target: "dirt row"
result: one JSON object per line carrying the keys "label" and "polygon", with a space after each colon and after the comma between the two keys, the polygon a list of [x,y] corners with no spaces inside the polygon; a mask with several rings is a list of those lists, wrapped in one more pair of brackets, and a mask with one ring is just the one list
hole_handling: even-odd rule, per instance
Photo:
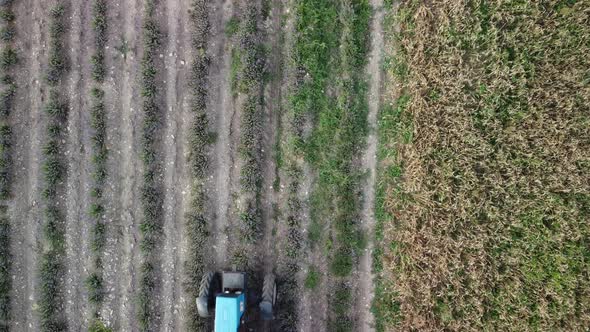
{"label": "dirt row", "polygon": [[374,319],[371,311],[373,299],[374,275],[372,266],[374,245],[373,236],[376,222],[375,213],[375,194],[377,163],[377,117],[381,106],[382,84],[381,78],[382,74],[382,57],[384,38],[383,28],[384,8],[383,0],[370,0],[374,15],[371,25],[371,49],[366,70],[369,81],[368,103],[369,111],[367,120],[369,129],[366,146],[362,161],[362,167],[368,175],[362,188],[363,198],[361,216],[361,227],[368,236],[367,246],[360,258],[359,267],[356,278],[359,282],[357,293],[357,311],[359,315],[359,321],[357,325],[358,331],[374,331]]}
{"label": "dirt row", "polygon": [[234,6],[233,1],[221,1],[215,1],[211,7],[212,13],[210,17],[210,40],[208,48],[210,55],[208,95],[207,109],[210,126],[216,137],[210,154],[211,176],[206,185],[210,204],[209,211],[211,230],[211,240],[215,259],[210,263],[212,269],[222,269],[228,267],[228,231],[232,202],[233,183],[235,183],[236,135],[236,113],[230,87],[231,50],[225,32],[225,26],[234,14]]}
{"label": "dirt row", "polygon": [[[16,2],[13,6],[16,18],[17,35],[15,39],[19,60],[16,72],[16,80],[19,86],[16,93],[14,108],[15,109],[12,126],[14,134],[13,139],[13,200],[9,210],[9,216],[13,225],[12,229],[13,281],[11,298],[12,304],[13,328],[17,330],[39,330],[39,323],[33,310],[36,299],[37,280],[36,276],[41,224],[39,207],[40,201],[40,177],[41,139],[44,126],[41,113],[45,92],[41,89],[43,69],[46,65],[46,33],[43,29],[47,23],[46,13],[49,4],[32,0]],[[20,28],[27,27],[28,33]]]}

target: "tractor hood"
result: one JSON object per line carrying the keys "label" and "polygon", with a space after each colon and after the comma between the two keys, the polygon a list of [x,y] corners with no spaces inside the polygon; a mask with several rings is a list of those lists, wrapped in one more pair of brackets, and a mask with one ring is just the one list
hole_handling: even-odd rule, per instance
{"label": "tractor hood", "polygon": [[217,296],[215,310],[215,332],[236,332],[239,327],[241,318],[245,309],[245,295],[243,294],[222,293]]}

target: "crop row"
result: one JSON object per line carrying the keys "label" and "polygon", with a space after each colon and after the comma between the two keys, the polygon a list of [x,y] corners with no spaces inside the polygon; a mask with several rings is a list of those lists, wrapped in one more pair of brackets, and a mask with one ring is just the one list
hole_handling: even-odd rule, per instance
{"label": "crop row", "polygon": [[[262,154],[263,92],[265,68],[265,56],[262,41],[262,34],[258,26],[258,22],[261,15],[260,10],[255,4],[246,8],[240,29],[239,50],[240,60],[242,65],[239,74],[239,84],[246,97],[242,108],[241,131],[239,149],[239,154],[242,160],[242,166],[240,172],[240,180],[242,192],[245,197],[245,205],[241,213],[241,220],[243,224],[241,237],[243,242],[252,244],[256,242],[260,235],[261,218],[260,203],[260,197],[262,182],[261,164]],[[249,260],[239,255],[233,258],[240,263],[244,263]]]}
{"label": "crop row", "polygon": [[289,156],[287,162],[287,171],[290,180],[287,191],[286,228],[287,232],[284,244],[284,250],[285,256],[282,263],[278,266],[278,274],[281,278],[281,286],[278,292],[278,305],[277,322],[281,331],[289,332],[293,332],[297,331],[298,323],[297,307],[301,292],[298,280],[298,274],[301,269],[303,240],[303,236],[301,230],[301,219],[302,203],[299,197],[300,183],[302,176],[301,168],[297,163],[295,159],[297,155],[292,155],[293,159]]}
{"label": "crop row", "polygon": [[45,107],[47,122],[46,142],[43,148],[43,154],[42,173],[44,181],[44,185],[42,194],[45,206],[43,232],[45,243],[40,260],[40,282],[39,311],[41,318],[41,330],[46,331],[61,331],[67,328],[64,312],[64,292],[63,277],[65,273],[65,219],[58,202],[58,195],[62,187],[67,173],[64,161],[63,144],[68,113],[67,104],[63,102],[58,85],[61,81],[66,68],[65,46],[63,42],[65,30],[65,7],[59,3],[50,10],[50,32],[49,65],[46,80],[50,87],[48,101]]}
{"label": "crop row", "polygon": [[[299,74],[295,83],[295,89],[290,98],[289,117],[290,138],[285,150],[285,159],[303,160],[310,161],[310,146],[313,147],[313,137],[307,137],[303,130],[307,118],[317,123],[318,114],[330,108],[331,101],[326,92],[330,84],[332,53],[337,49],[339,32],[337,12],[337,6],[331,1],[321,1],[303,0],[297,8],[296,17],[296,36],[294,44],[294,62]],[[329,223],[328,215],[325,211],[330,207],[323,208],[320,204],[314,202],[333,199],[326,195],[322,195],[321,191],[326,186],[320,186],[312,191],[311,198],[312,215],[308,229],[309,244],[312,250],[318,250],[318,246],[325,240],[326,236],[322,230],[326,228],[323,222]],[[309,266],[304,287],[314,290],[320,281],[326,283],[330,280],[320,280],[313,266]],[[286,164],[293,169],[290,173],[293,181],[297,182],[300,175],[300,169],[296,162]],[[300,202],[296,200],[296,193],[290,188],[289,195],[290,204],[297,206]],[[288,209],[288,218],[295,218],[299,212]],[[307,75],[312,79],[304,79]]]}
{"label": "crop row", "polygon": [[12,42],[14,35],[14,16],[12,13],[11,0],[0,5],[0,10],[5,14],[0,16],[9,18],[1,20],[0,39],[3,43],[0,55],[0,66],[3,89],[0,93],[0,211],[0,332],[9,331],[10,314],[11,310],[10,291],[12,285],[11,278],[12,259],[10,247],[11,241],[11,225],[5,202],[9,198],[11,181],[10,173],[11,167],[11,140],[12,132],[9,123],[9,116],[13,107],[13,100],[16,89],[16,85],[11,75],[11,69],[17,61],[16,53],[12,46]]}
{"label": "crop row", "polygon": [[[193,121],[191,129],[189,146],[190,150],[190,161],[192,181],[192,199],[190,209],[186,216],[186,223],[188,236],[189,254],[185,267],[188,282],[185,287],[187,293],[191,299],[197,299],[199,290],[199,284],[205,269],[205,258],[207,254],[206,248],[208,243],[208,224],[205,212],[206,193],[204,187],[204,183],[207,176],[208,165],[207,149],[211,140],[206,108],[208,69],[210,60],[206,52],[209,33],[208,9],[206,0],[193,0],[192,5],[191,17],[192,25],[192,46],[195,51],[194,59],[191,68],[190,85],[192,96],[190,108],[193,114]],[[199,317],[195,302],[190,300],[188,308],[188,328],[193,331],[200,331],[205,329],[206,323]]]}
{"label": "crop row", "polygon": [[93,4],[93,15],[92,24],[95,40],[94,44],[95,52],[91,57],[91,71],[95,85],[91,90],[90,126],[93,132],[91,138],[92,148],[93,184],[90,195],[91,204],[88,212],[93,224],[91,233],[90,246],[93,255],[92,268],[86,280],[89,301],[93,306],[93,328],[96,329],[103,324],[100,318],[100,311],[104,296],[104,282],[102,256],[106,240],[106,232],[107,228],[105,212],[105,205],[103,194],[107,173],[106,165],[108,154],[106,143],[106,119],[104,99],[104,91],[100,88],[100,84],[104,79],[105,74],[104,53],[107,40],[107,5],[105,0],[95,0]]}
{"label": "crop row", "polygon": [[158,258],[156,250],[161,238],[163,210],[163,197],[160,180],[160,165],[157,159],[157,140],[161,123],[161,111],[157,101],[156,77],[157,73],[155,58],[160,45],[161,35],[155,15],[156,5],[154,0],[148,0],[145,4],[143,34],[144,52],[141,63],[141,95],[143,99],[142,109],[144,118],[143,122],[141,156],[144,169],[140,200],[143,213],[143,219],[140,224],[141,239],[140,248],[143,254],[143,260],[141,264],[140,273],[138,308],[138,319],[142,330],[147,331],[154,330],[157,317],[156,311],[155,294],[158,283],[156,272]]}
{"label": "crop row", "polygon": [[[330,295],[329,329],[343,331],[353,329],[350,317],[351,293],[347,281],[356,265],[363,243],[361,234],[357,224],[360,200],[358,196],[360,173],[353,161],[358,159],[366,131],[366,105],[363,73],[367,44],[366,38],[371,7],[364,1],[344,1],[338,5],[330,1],[302,1],[298,14],[298,35],[295,47],[297,65],[312,79],[302,81],[292,99],[296,123],[305,114],[311,115],[316,125],[310,137],[305,142],[297,140],[305,151],[307,158],[319,176],[316,188],[312,195],[312,230],[309,235],[313,245],[322,244],[326,246],[335,291]],[[317,233],[313,229],[323,229],[329,224],[330,234]],[[333,99],[325,92],[330,88],[338,97]],[[320,22],[315,17],[324,17]]]}
{"label": "crop row", "polygon": [[[303,169],[305,164],[303,151],[299,147],[304,138],[303,129],[305,125],[305,119],[303,114],[293,112],[297,109],[291,106],[291,99],[285,99],[285,105],[281,105],[281,114],[279,114],[279,126],[285,125],[285,129],[278,128],[279,132],[276,144],[276,156],[277,172],[274,186],[275,190],[279,189],[280,183],[285,182],[287,187],[286,194],[286,206],[282,207],[283,214],[280,218],[286,226],[286,233],[281,242],[283,256],[277,267],[277,273],[281,280],[281,286],[278,290],[277,307],[277,322],[279,330],[289,332],[297,331],[299,320],[304,317],[298,317],[298,307],[303,289],[299,281],[302,268],[305,261],[305,253],[303,249],[305,240],[302,232],[303,210],[305,204],[301,199],[301,182],[304,176]],[[290,87],[291,92],[297,91],[298,87],[297,80],[294,85]],[[295,61],[289,61],[289,66],[293,65]]]}

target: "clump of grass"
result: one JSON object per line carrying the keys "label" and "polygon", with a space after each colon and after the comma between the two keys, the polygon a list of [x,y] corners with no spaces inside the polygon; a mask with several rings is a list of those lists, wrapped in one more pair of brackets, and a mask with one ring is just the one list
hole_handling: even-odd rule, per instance
{"label": "clump of grass", "polygon": [[112,329],[105,326],[101,321],[97,320],[94,320],[90,325],[88,331],[91,332],[110,332],[114,331]]}
{"label": "clump of grass", "polygon": [[10,47],[5,47],[0,53],[0,69],[4,69],[5,70],[9,68],[17,63],[17,55],[15,50]]}
{"label": "clump of grass", "polygon": [[316,288],[319,283],[320,279],[320,275],[316,268],[312,267],[310,267],[305,279],[304,283],[305,287],[312,290]]}
{"label": "clump of grass", "polygon": [[15,19],[15,15],[11,9],[6,6],[2,6],[1,8],[0,6],[0,20],[5,23],[12,23]]}
{"label": "clump of grass", "polygon": [[9,25],[10,26],[4,26],[0,28],[0,40],[2,40],[4,42],[11,42],[13,39],[15,35],[15,31],[13,27]]}
{"label": "clump of grass", "polygon": [[11,146],[12,131],[10,126],[6,124],[2,124],[0,127],[0,199],[5,200],[9,199],[10,195],[11,176],[10,174],[12,158],[11,157]]}
{"label": "clump of grass", "polygon": [[104,60],[104,54],[107,41],[107,5],[106,0],[95,0],[93,4],[93,16],[92,23],[94,32],[95,46],[95,53],[91,56],[92,70],[92,76],[95,81],[102,82],[106,72]]}
{"label": "clump of grass", "polygon": [[67,106],[60,98],[59,89],[55,86],[61,79],[64,67],[58,70],[55,64],[66,62],[61,39],[65,30],[64,20],[65,9],[60,3],[51,9],[50,34],[50,65],[48,69],[48,84],[54,87],[49,90],[49,99],[44,110],[48,120],[46,136],[46,142],[42,149],[43,161],[41,168],[43,179],[43,187],[42,194],[45,206],[43,216],[43,235],[45,239],[45,244],[41,254],[39,271],[40,287],[39,303],[40,323],[42,331],[59,331],[67,329],[67,324],[64,313],[63,277],[65,273],[64,261],[65,257],[65,218],[59,205],[58,193],[63,185],[63,181],[66,175],[66,168],[64,163],[63,144],[68,113]]}
{"label": "clump of grass", "polygon": [[383,236],[382,243],[382,282],[376,302],[382,329],[434,331],[444,330],[539,331],[584,331],[590,326],[589,259],[588,239],[590,235],[588,167],[589,153],[588,82],[590,27],[587,23],[587,5],[584,1],[536,2],[504,2],[486,1],[458,3],[449,1],[423,2],[403,1],[396,19],[400,31],[391,38],[396,50],[388,70],[391,80],[390,99],[406,95],[403,107],[397,106],[382,113],[383,135],[381,163]]}
{"label": "clump of grass", "polygon": [[4,77],[3,82],[5,86],[4,89],[0,93],[0,116],[5,118],[9,116],[11,112],[13,105],[13,101],[17,86],[16,85],[11,76],[8,75]]}
{"label": "clump of grass", "polygon": [[244,162],[241,172],[240,180],[243,190],[249,192],[258,192],[262,183],[262,177],[260,161],[262,156],[261,149],[262,119],[262,101],[260,95],[249,95],[246,100],[243,107],[242,123],[241,127],[242,129],[239,150],[240,155]]}
{"label": "clump of grass", "polygon": [[64,24],[64,20],[65,8],[62,4],[58,4],[50,10],[50,16],[51,22],[49,28],[49,37],[50,41],[49,52],[48,71],[47,69],[46,79],[50,86],[55,86],[59,83],[66,68],[66,59],[63,38],[66,28]]}
{"label": "clump of grass", "polygon": [[239,31],[240,27],[240,22],[239,18],[234,16],[235,17],[230,18],[226,24],[225,30],[225,34],[229,37],[232,37],[236,35]]}

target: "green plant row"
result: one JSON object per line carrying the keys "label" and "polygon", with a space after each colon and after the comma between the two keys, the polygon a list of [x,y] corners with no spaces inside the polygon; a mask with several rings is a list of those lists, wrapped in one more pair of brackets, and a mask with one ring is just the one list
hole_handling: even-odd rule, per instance
{"label": "green plant row", "polygon": [[140,272],[138,307],[138,319],[142,331],[151,331],[155,329],[157,317],[155,298],[155,292],[158,282],[155,270],[158,259],[156,250],[161,238],[163,210],[163,194],[161,190],[160,175],[160,165],[157,159],[157,141],[161,124],[161,110],[157,103],[157,90],[156,77],[157,73],[155,59],[160,46],[161,35],[155,15],[155,1],[151,0],[145,3],[143,34],[144,52],[141,63],[141,95],[143,99],[142,109],[144,118],[143,122],[141,146],[141,155],[144,171],[140,200],[143,213],[143,219],[140,224],[139,228],[142,236],[140,246],[143,256]]}
{"label": "green plant row", "polygon": [[9,331],[10,314],[11,310],[10,292],[12,284],[11,279],[12,257],[10,249],[11,239],[11,224],[7,214],[7,207],[4,205],[0,205],[0,332]]}
{"label": "green plant row", "polygon": [[39,302],[41,318],[41,330],[46,331],[60,331],[66,329],[66,323],[63,314],[64,299],[62,278],[65,274],[64,260],[65,256],[65,218],[58,205],[58,191],[66,175],[66,168],[64,160],[62,139],[64,139],[67,116],[67,107],[60,99],[57,89],[52,89],[45,110],[48,119],[46,143],[43,147],[44,160],[42,164],[42,172],[44,181],[43,196],[45,204],[43,233],[46,244],[41,256],[40,277],[40,295]]}
{"label": "green plant row", "polygon": [[[245,99],[242,110],[240,141],[238,151],[243,163],[240,172],[240,180],[242,193],[246,196],[245,206],[241,212],[240,218],[243,223],[243,231],[240,236],[243,242],[249,244],[253,244],[259,239],[261,226],[260,195],[262,182],[261,163],[262,153],[261,149],[262,141],[263,103],[263,92],[265,68],[265,56],[262,41],[262,33],[257,25],[261,16],[260,9],[255,5],[247,7],[241,20],[240,34],[239,39],[240,70],[238,74],[238,84],[241,93],[245,94]],[[245,263],[249,260],[236,258],[241,263]]]}
{"label": "green plant row", "polygon": [[47,82],[50,87],[48,101],[44,109],[47,120],[45,144],[42,149],[43,161],[41,166],[43,181],[42,197],[44,202],[43,222],[43,230],[44,244],[40,258],[39,275],[40,282],[39,307],[41,330],[50,332],[67,330],[67,324],[64,312],[64,290],[63,278],[65,274],[65,217],[61,209],[58,196],[66,176],[66,168],[63,150],[63,142],[65,138],[68,113],[67,105],[61,98],[57,85],[61,80],[64,73],[66,60],[63,42],[65,27],[65,7],[59,3],[50,10],[50,31],[49,66],[47,74]]}
{"label": "green plant row", "polygon": [[[11,129],[7,122],[13,108],[13,102],[17,87],[16,83],[11,75],[11,70],[17,62],[17,54],[12,45],[13,33],[2,39],[3,43],[1,47],[0,56],[0,82],[2,86],[0,93],[0,166],[0,199],[5,200],[9,198],[10,186],[10,172],[11,160],[10,156],[11,138]],[[4,11],[8,17],[14,18],[11,7],[11,2],[9,1],[0,6],[0,10]],[[13,31],[14,27],[13,19],[9,20],[3,20],[1,23],[3,29],[7,29]]]}
{"label": "green plant row", "polygon": [[105,75],[104,53],[107,40],[107,5],[106,0],[93,0],[92,25],[94,35],[94,54],[90,57],[92,75],[95,85],[90,92],[91,97],[90,124],[92,131],[91,141],[92,145],[93,185],[90,195],[91,204],[88,213],[93,223],[91,233],[90,246],[93,256],[92,268],[85,282],[88,292],[88,298],[93,307],[92,319],[95,326],[103,326],[100,317],[100,311],[105,295],[102,257],[106,241],[106,232],[107,228],[105,212],[105,202],[103,194],[107,173],[106,163],[108,156],[108,151],[106,145],[106,113],[104,101],[104,92],[100,87]]}
{"label": "green plant row", "polygon": [[[355,267],[363,244],[363,237],[357,225],[359,214],[359,183],[361,174],[352,160],[358,159],[366,134],[366,89],[363,75],[367,46],[368,25],[371,13],[368,1],[356,0],[337,3],[330,1],[302,1],[298,3],[296,28],[295,61],[310,79],[300,81],[296,92],[291,99],[294,114],[293,121],[297,129],[305,116],[311,116],[315,125],[310,138],[294,138],[294,148],[304,150],[306,158],[318,173],[318,180],[311,199],[312,207],[312,222],[310,235],[313,245],[321,240],[329,259],[331,273],[335,278],[335,291],[330,298],[329,330],[346,331],[353,328],[349,312],[351,293],[345,282]],[[315,231],[324,228],[326,224],[331,225],[329,234]],[[327,90],[331,90],[337,97],[331,97]]]}
{"label": "green plant row", "polygon": [[299,198],[300,182],[302,178],[302,173],[299,165],[296,164],[297,155],[293,155],[293,159],[288,161],[289,163],[287,171],[290,179],[288,186],[288,192],[286,216],[287,235],[284,241],[284,263],[280,264],[278,268],[278,273],[281,278],[281,286],[278,290],[278,309],[276,321],[280,331],[293,332],[297,331],[299,318],[297,312],[298,299],[300,298],[301,291],[298,281],[298,274],[301,269],[302,256],[303,254],[302,250],[304,239],[301,230],[301,219],[302,203]]}
{"label": "green plant row", "polygon": [[94,40],[95,52],[91,57],[92,68],[91,70],[93,79],[99,83],[103,81],[106,73],[104,58],[105,47],[107,42],[107,4],[106,0],[95,0],[93,4],[93,12],[92,25],[94,33]]}
{"label": "green plant row", "polygon": [[104,205],[103,192],[107,174],[106,169],[106,163],[108,155],[105,141],[106,137],[106,118],[104,100],[104,91],[96,87],[91,90],[92,104],[90,112],[91,118],[91,126],[93,133],[91,138],[92,144],[93,181],[94,181],[91,191],[91,204],[88,213],[93,223],[93,227],[91,233],[90,247],[94,255],[93,266],[93,270],[90,275],[87,284],[90,302],[95,306],[94,316],[98,316],[98,312],[104,296],[103,286],[102,265],[102,255],[106,240],[105,206]]}
{"label": "green plant row", "polygon": [[13,109],[13,101],[16,90],[16,84],[11,75],[11,69],[17,62],[17,54],[13,47],[14,27],[14,17],[11,0],[0,4],[1,16],[10,19],[2,19],[0,23],[0,39],[2,43],[0,54],[0,79],[3,87],[0,93],[0,201],[0,255],[0,332],[9,331],[11,308],[10,292],[12,285],[11,279],[12,257],[10,248],[11,242],[11,225],[5,201],[10,198],[11,175],[12,158],[11,160],[12,132],[9,122],[9,116]]}
{"label": "green plant row", "polygon": [[66,27],[62,18],[65,12],[65,8],[61,3],[52,8],[50,15],[52,21],[49,27],[49,50],[48,69],[46,75],[46,80],[50,86],[57,86],[67,68],[67,64],[63,37]]}
{"label": "green plant row", "polygon": [[[195,55],[191,66],[190,87],[192,96],[190,108],[193,115],[189,143],[190,153],[189,158],[192,181],[192,192],[191,205],[189,211],[185,217],[188,237],[189,255],[185,264],[185,269],[188,283],[184,286],[189,298],[196,299],[199,294],[199,283],[205,271],[208,241],[209,236],[208,229],[208,222],[205,216],[205,208],[206,196],[204,185],[209,164],[207,149],[212,140],[210,132],[206,110],[208,71],[210,60],[206,52],[210,29],[207,0],[193,0],[191,5],[192,43]],[[208,327],[207,322],[199,317],[195,302],[191,301],[187,308],[188,316],[187,327],[192,331],[206,331]]]}
{"label": "green plant row", "polygon": [[[298,157],[305,156],[309,163],[309,158],[306,146],[309,142],[309,138],[304,135],[303,129],[307,118],[312,118],[315,127],[317,120],[317,115],[328,108],[332,102],[326,93],[333,68],[333,54],[338,46],[339,30],[337,11],[337,5],[332,1],[315,1],[303,0],[298,2],[296,7],[295,38],[293,53],[294,64],[301,74],[296,83],[295,92],[290,96],[289,121],[289,126],[292,130],[285,153],[286,157],[292,155]],[[320,230],[325,229],[321,225],[317,204],[312,206],[312,212],[308,235],[313,250],[317,250],[318,242],[326,236]],[[311,266],[304,286],[312,289],[316,287],[319,281],[312,275]],[[316,188],[311,194],[312,199],[318,196]],[[312,79],[304,79],[305,75]]]}

